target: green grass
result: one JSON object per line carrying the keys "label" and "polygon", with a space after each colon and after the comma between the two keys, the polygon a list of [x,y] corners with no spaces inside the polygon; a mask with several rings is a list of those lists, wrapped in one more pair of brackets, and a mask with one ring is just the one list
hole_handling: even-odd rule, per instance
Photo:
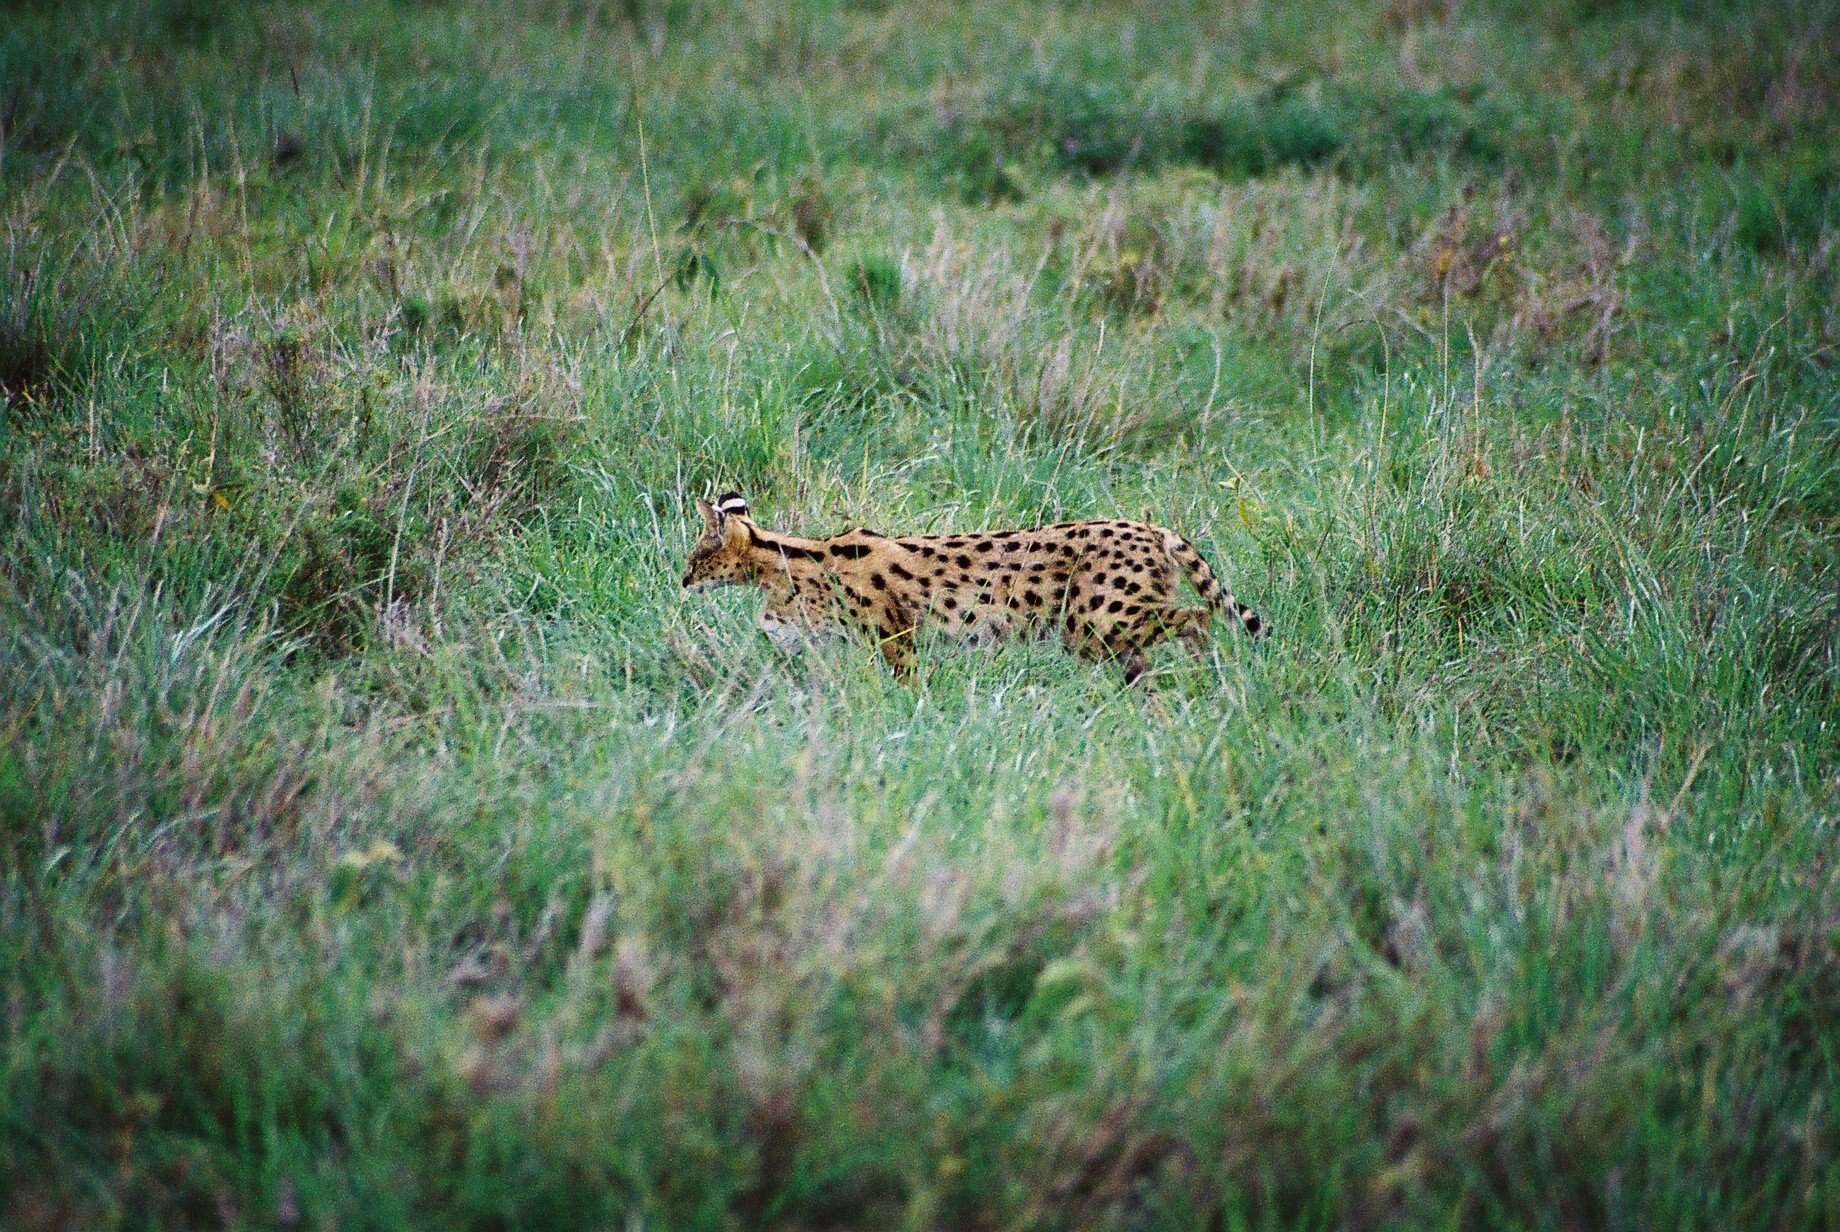
{"label": "green grass", "polygon": [[[0,1225],[60,1227],[1828,1227],[1840,1205],[1840,278],[1840,11],[1830,4],[1358,3],[1326,22],[1320,6],[941,5],[474,2],[222,6],[169,3],[17,6],[0,25],[0,1122]],[[1045,645],[970,652],[923,640],[921,683],[903,689],[862,644],[770,650],[746,594],[682,595],[695,498],[735,487],[779,529],[968,530],[1079,516],[1143,516],[1186,531],[1276,633],[1158,659],[1151,699]]]}

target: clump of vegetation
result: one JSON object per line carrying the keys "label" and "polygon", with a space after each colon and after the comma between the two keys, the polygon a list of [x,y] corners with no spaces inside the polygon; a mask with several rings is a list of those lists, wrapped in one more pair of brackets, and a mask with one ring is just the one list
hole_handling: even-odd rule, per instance
{"label": "clump of vegetation", "polygon": [[[1459,90],[1370,89],[1329,81],[1312,84],[1288,79],[1271,87],[1188,104],[1134,96],[1119,82],[1085,80],[1053,74],[1025,81],[994,97],[966,99],[952,107],[927,141],[927,153],[943,179],[969,202],[1021,201],[1042,170],[1099,179],[1190,166],[1235,180],[1269,176],[1285,168],[1329,166],[1358,175],[1399,160],[1436,159],[1495,172],[1510,150],[1525,157],[1544,157],[1537,138],[1547,120],[1524,116],[1513,103],[1476,87]],[[905,134],[889,143],[898,149],[917,143]]]}
{"label": "clump of vegetation", "polygon": [[1772,252],[1808,245],[1818,240],[1829,226],[1840,203],[1840,172],[1833,160],[1808,154],[1794,159],[1779,175],[1745,175],[1739,192],[1734,236],[1752,250]]}
{"label": "clump of vegetation", "polygon": [[133,288],[120,285],[120,268],[114,263],[83,252],[76,244],[53,246],[35,240],[23,226],[8,227],[0,276],[0,406],[10,418],[46,420],[50,405],[75,392],[92,387],[112,360],[133,346],[135,334]]}
{"label": "clump of vegetation", "polygon": [[[1414,0],[1189,14],[1119,6],[959,6],[920,23],[898,5],[622,3],[219,6],[17,4],[0,34],[0,896],[0,1224],[804,1227],[1825,1226],[1839,1205],[1832,1112],[1839,1013],[1840,384],[1834,377],[1835,23],[1821,4],[1515,6]],[[1042,647],[968,653],[927,640],[911,692],[844,647],[770,648],[745,596],[682,593],[696,499],[738,488],[773,527],[946,531],[1120,515],[1183,528],[1275,632],[1156,662],[1148,698]]]}
{"label": "clump of vegetation", "polygon": [[851,267],[850,284],[855,293],[866,305],[881,311],[891,310],[898,305],[901,293],[901,274],[898,264],[886,256],[873,254],[858,259]]}

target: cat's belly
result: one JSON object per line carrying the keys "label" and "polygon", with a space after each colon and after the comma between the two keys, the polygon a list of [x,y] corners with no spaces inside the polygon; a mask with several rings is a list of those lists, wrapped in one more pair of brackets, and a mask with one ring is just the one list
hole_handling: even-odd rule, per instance
{"label": "cat's belly", "polygon": [[834,638],[839,631],[828,626],[791,619],[769,610],[762,613],[759,622],[760,628],[775,645],[785,650],[795,652],[801,650],[813,640]]}

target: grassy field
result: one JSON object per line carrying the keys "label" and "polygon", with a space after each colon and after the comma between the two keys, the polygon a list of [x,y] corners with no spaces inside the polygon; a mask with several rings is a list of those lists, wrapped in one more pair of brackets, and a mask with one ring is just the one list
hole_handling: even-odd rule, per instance
{"label": "grassy field", "polygon": [[[1389,0],[1347,5],[993,5],[562,0],[234,5],[167,3],[10,5],[0,30],[0,1215],[7,1229],[139,1227],[740,1228],[1835,1227],[1840,1178],[1840,5]],[[911,691],[862,644],[771,650],[746,593],[681,594],[696,498],[731,487],[774,529],[936,531],[1122,515],[1182,528],[1276,633],[1254,644],[1220,623],[1207,661],[1162,654],[1146,696],[1046,645],[970,652],[925,640]]]}

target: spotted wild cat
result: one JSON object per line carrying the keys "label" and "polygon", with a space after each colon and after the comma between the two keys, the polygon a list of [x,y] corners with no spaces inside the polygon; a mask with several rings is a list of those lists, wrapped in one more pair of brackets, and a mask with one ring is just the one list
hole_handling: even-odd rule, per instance
{"label": "spotted wild cat", "polygon": [[[1147,668],[1147,650],[1172,635],[1199,653],[1205,646],[1206,626],[1216,611],[1232,616],[1254,635],[1267,631],[1259,616],[1228,593],[1192,545],[1175,531],[1131,521],[1093,520],[994,532],[888,537],[860,528],[826,538],[804,538],[766,531],[752,520],[745,499],[732,491],[711,504],[695,502],[706,525],[689,558],[683,585],[690,591],[740,583],[757,586],[768,594],[761,626],[775,639],[796,639],[808,633],[857,629],[872,635],[897,676],[908,678],[914,667],[913,634],[923,623],[973,641],[1057,633],[1067,647],[1088,660],[1117,659],[1133,683]],[[1178,605],[1177,574],[1185,575],[1208,607]]]}

